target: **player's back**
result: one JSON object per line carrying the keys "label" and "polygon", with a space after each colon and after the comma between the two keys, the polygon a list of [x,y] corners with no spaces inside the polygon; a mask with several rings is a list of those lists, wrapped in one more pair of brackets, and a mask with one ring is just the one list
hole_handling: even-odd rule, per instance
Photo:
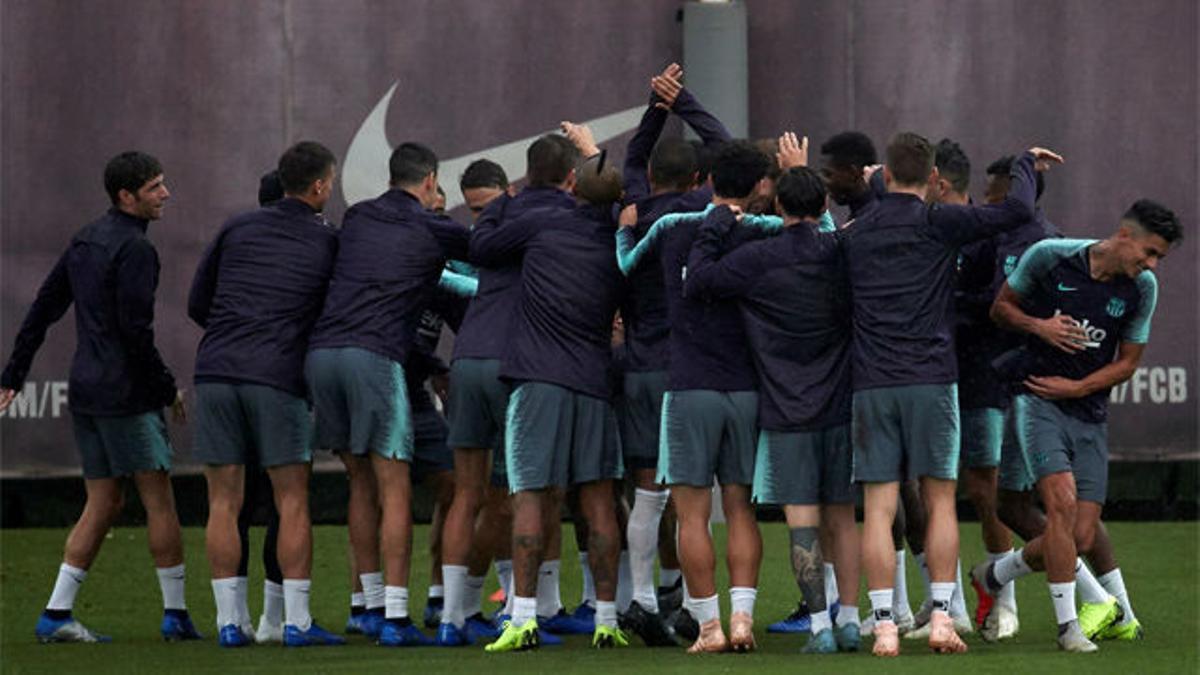
{"label": "player's back", "polygon": [[929,208],[918,196],[890,192],[842,232],[852,290],[854,328],[853,349],[855,389],[908,384],[953,382],[956,377],[952,332],[954,277],[958,248],[943,239],[929,221]]}
{"label": "player's back", "polygon": [[543,223],[526,245],[522,265],[522,290],[519,319],[501,375],[517,380],[533,380],[554,383],[591,396],[606,398],[610,396],[609,375],[612,321],[620,299],[623,280],[613,255],[616,227],[609,207],[583,205],[569,209],[549,208],[527,214]]}
{"label": "player's back", "polygon": [[355,205],[347,213],[339,238],[339,248],[323,311],[312,334],[310,348],[357,347],[375,352],[400,363],[404,362],[422,311],[434,289],[448,257],[465,258],[468,230],[448,218],[425,210],[415,197],[403,190],[393,189],[376,199]]}
{"label": "player's back", "polygon": [[299,199],[285,199],[274,204],[233,218],[220,231],[211,251],[212,268],[202,262],[189,304],[189,312],[206,328],[197,353],[195,372],[197,381],[214,378],[263,384],[302,394],[304,390],[302,371],[309,335],[321,311],[338,248],[337,232],[321,215]]}
{"label": "player's back", "polygon": [[850,422],[850,321],[849,290],[836,236],[817,232],[806,222],[786,228],[778,237],[745,245],[757,249],[756,264],[762,274],[740,301],[759,381],[761,427],[779,431],[812,431]]}
{"label": "player's back", "polygon": [[[499,265],[480,266],[478,270],[478,289],[468,306],[455,340],[453,358],[494,359],[504,357],[511,332],[511,323],[519,307],[521,287],[521,263],[519,258]],[[488,204],[476,225],[487,225],[486,220],[496,220],[502,227],[505,222],[513,220],[532,210],[554,206],[570,209],[575,203],[571,195],[556,187],[527,187],[515,196],[503,194]]]}

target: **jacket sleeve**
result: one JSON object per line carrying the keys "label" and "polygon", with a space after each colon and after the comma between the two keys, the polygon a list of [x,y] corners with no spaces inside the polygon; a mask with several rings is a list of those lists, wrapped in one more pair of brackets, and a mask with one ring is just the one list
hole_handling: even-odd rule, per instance
{"label": "jacket sleeve", "polygon": [[67,256],[65,252],[43,282],[33,303],[23,322],[16,338],[14,348],[7,365],[0,377],[0,386],[11,389],[19,389],[23,386],[37,351],[44,341],[48,328],[63,316],[74,300],[67,270]]}

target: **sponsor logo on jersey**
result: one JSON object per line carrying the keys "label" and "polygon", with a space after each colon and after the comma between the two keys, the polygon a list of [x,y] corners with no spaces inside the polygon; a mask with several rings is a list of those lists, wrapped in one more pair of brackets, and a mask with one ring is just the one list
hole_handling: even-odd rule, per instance
{"label": "sponsor logo on jersey", "polygon": [[[1091,348],[1099,348],[1107,336],[1107,331],[1104,329],[1091,324],[1089,320],[1085,318],[1082,322],[1075,320],[1075,325],[1083,329],[1087,337],[1087,341],[1082,343],[1084,347]],[[1054,315],[1055,317],[1062,315],[1062,309],[1056,309]]]}
{"label": "sponsor logo on jersey", "polygon": [[1071,287],[1067,286],[1061,282],[1059,282],[1057,287],[1058,291],[1063,292],[1072,292],[1078,289],[1075,287]]}

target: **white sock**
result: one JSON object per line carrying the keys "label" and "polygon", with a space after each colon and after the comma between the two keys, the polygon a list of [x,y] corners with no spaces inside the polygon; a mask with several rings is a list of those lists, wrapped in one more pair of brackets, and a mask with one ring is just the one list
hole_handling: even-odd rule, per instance
{"label": "white sock", "polygon": [[884,621],[890,621],[894,622],[893,602],[895,594],[895,589],[889,588],[884,589],[870,590],[868,592],[872,610],[872,616],[877,624]]}
{"label": "white sock", "polygon": [[1077,615],[1075,603],[1075,581],[1061,583],[1048,583],[1056,618],[1057,625],[1061,625],[1077,619]]}
{"label": "white sock", "polygon": [[1099,577],[1099,582],[1108,593],[1117,598],[1118,602],[1124,613],[1121,623],[1127,623],[1134,620],[1135,616],[1124,584],[1122,575],[1119,568],[1114,568],[1113,570]]}
{"label": "white sock", "polygon": [[[1000,593],[996,596],[996,602],[1008,608],[1015,613],[1017,610],[1017,606],[1015,592],[1015,583],[1010,581],[1004,585]],[[999,553],[987,553],[989,562],[995,562],[1004,557],[1013,553],[1012,548],[1007,551]]]}
{"label": "white sock", "polygon": [[409,614],[408,606],[409,594],[407,587],[389,585],[385,587],[385,619],[401,619],[408,618]]}
{"label": "white sock", "polygon": [[513,596],[513,604],[512,621],[513,625],[520,627],[524,626],[529,620],[534,619],[537,613],[538,605],[537,597],[528,598],[517,596]]}
{"label": "white sock", "polygon": [[744,613],[753,616],[755,603],[757,594],[757,589],[752,587],[730,587],[731,613]]}
{"label": "white sock", "polygon": [[715,594],[706,598],[691,598],[689,611],[697,621],[702,625],[713,620],[719,620],[720,616],[719,597]]}
{"label": "white sock", "polygon": [[659,586],[667,588],[674,586],[681,578],[681,571],[678,569],[660,568],[659,573]]}
{"label": "white sock", "polygon": [[823,573],[826,601],[826,607],[828,608],[839,602],[839,594],[836,573],[833,563],[825,562],[823,566]]}
{"label": "white sock", "polygon": [[[365,594],[360,591],[353,591],[351,594],[351,599],[350,603],[352,608],[361,608],[365,609]],[[265,584],[273,584],[268,579]],[[280,591],[278,592],[282,593],[282,587],[279,585]]]}
{"label": "white sock", "polygon": [[[282,626],[284,621],[284,601],[283,586],[266,579],[264,586],[263,615],[272,626]],[[359,606],[364,606],[364,601],[360,599]]]}
{"label": "white sock", "polygon": [[248,605],[248,577],[238,575],[236,584],[237,594],[238,625],[250,627],[254,625],[253,624]]}
{"label": "white sock", "polygon": [[894,590],[895,596],[892,604],[893,612],[897,617],[911,615],[911,608],[907,592],[906,567],[906,559],[905,552],[902,548],[901,550],[896,551],[896,560],[894,578]]}
{"label": "white sock", "polygon": [[382,609],[385,605],[385,586],[382,572],[374,571],[375,572],[360,573],[359,577],[363,588],[363,592],[365,599],[365,606],[368,611],[371,610]]}
{"label": "white sock", "polygon": [[185,593],[185,565],[181,563],[177,566],[156,569],[162,595],[164,610],[186,610]]}
{"label": "white sock", "polygon": [[428,587],[427,594],[427,600],[438,599],[444,599],[445,595],[445,589],[444,585],[432,585]]}
{"label": "white sock", "polygon": [[211,583],[217,611],[216,619],[218,628],[228,625],[241,625],[237,604],[237,577],[228,577],[226,578],[212,579]]}
{"label": "white sock", "polygon": [[829,610],[825,609],[814,613],[810,613],[811,627],[811,634],[816,635],[823,630],[832,629],[832,622],[830,616]]}
{"label": "white sock", "polygon": [[619,558],[618,575],[618,580],[616,592],[616,602],[619,612],[623,612],[627,611],[633,599],[634,590],[631,571],[630,555],[629,551],[622,551]]}
{"label": "white sock", "polygon": [[948,614],[952,614],[952,597],[956,588],[956,584],[952,582],[931,582],[931,602],[932,611],[937,612],[944,612]]}
{"label": "white sock", "polygon": [[587,551],[581,551],[578,555],[582,573],[582,588],[580,604],[588,604],[595,608],[596,600],[596,596],[594,580],[590,566],[590,559]]}
{"label": "white sock", "polygon": [[445,592],[445,598],[442,612],[441,623],[450,624],[461,628],[465,622],[464,600],[466,581],[468,570],[465,565],[448,565],[442,564],[442,574]]}
{"label": "white sock", "polygon": [[662,514],[669,497],[669,491],[655,491],[635,489],[635,499],[633,508],[630,513],[627,529],[633,599],[644,609],[653,613],[658,613],[656,589],[654,579],[654,562],[657,554],[658,532]]}
{"label": "white sock", "polygon": [[87,576],[87,571],[71,566],[64,562],[60,566],[55,585],[46,608],[50,610],[71,611],[80,586]]}
{"label": "white sock", "polygon": [[284,578],[283,584],[285,615],[285,623],[296,627],[302,631],[308,630],[312,622],[309,603],[311,583],[310,579],[288,579]]}
{"label": "white sock", "polygon": [[465,589],[462,605],[462,611],[464,620],[474,615],[482,613],[482,599],[483,587],[487,578],[480,576],[473,576],[467,575]]}
{"label": "white sock", "polygon": [[953,617],[968,617],[968,611],[963,591],[961,558],[956,561],[956,582],[951,597],[951,604],[950,615]]}
{"label": "white sock", "polygon": [[932,582],[927,562],[927,558],[925,553],[914,554],[914,558],[918,564],[918,569],[923,582],[925,594],[925,599],[922,604],[930,601],[931,593],[931,584]]}
{"label": "white sock", "polygon": [[613,628],[617,628],[617,611],[615,602],[601,601],[597,600],[596,605],[595,626],[605,626]]}
{"label": "white sock", "polygon": [[1088,603],[1100,603],[1106,601],[1109,594],[1096,578],[1081,558],[1077,558],[1075,569],[1076,580],[1077,584],[1076,588],[1081,602]]}
{"label": "white sock", "polygon": [[836,626],[840,627],[849,624],[860,625],[859,611],[857,605],[845,605],[839,603],[838,613],[835,622]]}
{"label": "white sock", "polygon": [[1032,573],[1032,569],[1023,558],[1023,549],[1017,549],[1011,554],[1001,559],[994,564],[993,569],[993,573],[996,579],[1002,585],[1013,581],[1018,578]]}
{"label": "white sock", "polygon": [[555,616],[562,608],[559,583],[560,571],[560,560],[548,560],[541,563],[537,583],[537,615],[547,618]]}

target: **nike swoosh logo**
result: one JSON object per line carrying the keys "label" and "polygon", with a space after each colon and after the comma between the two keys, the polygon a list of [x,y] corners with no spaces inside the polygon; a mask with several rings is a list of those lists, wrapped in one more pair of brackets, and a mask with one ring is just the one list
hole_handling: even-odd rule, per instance
{"label": "nike swoosh logo", "polygon": [[1060,282],[1057,287],[1060,292],[1069,292],[1076,291],[1078,288],[1066,286]]}
{"label": "nike swoosh logo", "polygon": [[[341,181],[343,196],[347,206],[381,195],[388,187],[388,163],[392,150],[386,134],[386,118],[390,103],[398,87],[398,81],[392,85],[375,106],[354,135],[344,157]],[[499,163],[513,182],[525,175],[526,151],[529,145],[543,134],[532,136],[439,162],[439,172],[446,195],[446,211],[450,210],[464,203],[461,193],[455,182],[469,164],[477,159],[486,158]],[[592,129],[595,141],[599,145],[637,127],[645,107],[637,106],[616,113],[582,122]],[[543,133],[558,132],[557,128]]]}

